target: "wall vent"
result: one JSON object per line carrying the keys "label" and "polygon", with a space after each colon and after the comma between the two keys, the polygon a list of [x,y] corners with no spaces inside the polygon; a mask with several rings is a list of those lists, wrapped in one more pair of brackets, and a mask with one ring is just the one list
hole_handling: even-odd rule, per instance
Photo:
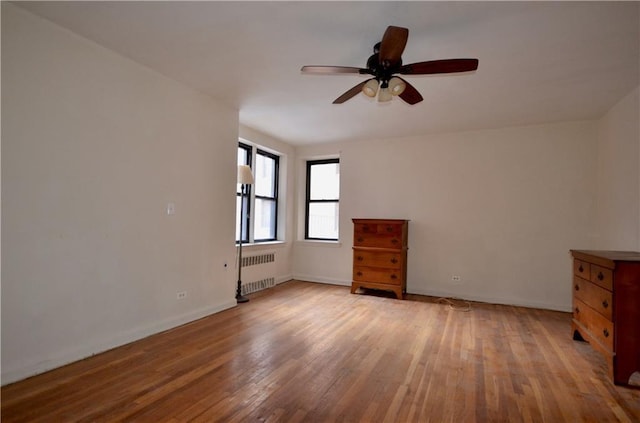
{"label": "wall vent", "polygon": [[243,283],[241,289],[242,295],[245,295],[262,290],[275,286],[275,278],[273,277],[264,279],[248,283]]}
{"label": "wall vent", "polygon": [[270,253],[266,253],[258,255],[242,257],[242,267],[252,266],[261,264],[270,263],[275,261],[275,253],[271,252]]}

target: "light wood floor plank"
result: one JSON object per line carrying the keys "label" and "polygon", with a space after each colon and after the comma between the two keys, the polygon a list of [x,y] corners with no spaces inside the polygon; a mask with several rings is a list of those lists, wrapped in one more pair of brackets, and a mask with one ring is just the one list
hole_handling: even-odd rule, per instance
{"label": "light wood floor plank", "polygon": [[640,389],[616,386],[607,379],[604,359],[587,344],[571,340],[570,314],[510,306],[473,303],[470,312],[457,311],[433,298],[411,295],[403,302],[378,292],[354,295],[345,287],[293,281],[250,295],[250,302],[183,326],[2,388],[1,418],[3,422],[104,422],[125,421],[148,422],[466,422],[640,422]]}

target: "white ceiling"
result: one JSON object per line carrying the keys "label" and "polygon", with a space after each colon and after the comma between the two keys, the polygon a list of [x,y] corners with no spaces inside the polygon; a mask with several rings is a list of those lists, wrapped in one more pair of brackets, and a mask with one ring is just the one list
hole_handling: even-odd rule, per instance
{"label": "white ceiling", "polygon": [[[169,2],[21,2],[19,6],[51,20],[106,47],[205,93],[240,111],[240,123],[295,145],[323,142],[409,136],[435,132],[455,131],[598,118],[640,82],[640,2],[178,2]],[[363,66],[388,25],[409,27],[409,40],[403,56],[403,63],[449,58],[468,57],[480,59],[478,71],[468,74],[406,77],[421,93],[425,100],[412,107],[398,99],[382,105],[360,94],[342,105],[332,105],[334,99],[365,78],[359,75],[301,75],[302,65]]]}

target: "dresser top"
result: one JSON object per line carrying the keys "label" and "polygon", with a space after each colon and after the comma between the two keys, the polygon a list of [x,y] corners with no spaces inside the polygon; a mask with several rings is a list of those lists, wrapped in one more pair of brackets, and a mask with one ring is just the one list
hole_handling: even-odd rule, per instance
{"label": "dresser top", "polygon": [[352,218],[353,223],[354,222],[365,223],[399,223],[409,222],[409,220],[401,219],[387,219],[365,218]]}
{"label": "dresser top", "polygon": [[570,250],[573,257],[584,260],[605,261],[611,262],[613,264],[618,261],[633,262],[640,261],[640,252],[630,251],[593,250]]}

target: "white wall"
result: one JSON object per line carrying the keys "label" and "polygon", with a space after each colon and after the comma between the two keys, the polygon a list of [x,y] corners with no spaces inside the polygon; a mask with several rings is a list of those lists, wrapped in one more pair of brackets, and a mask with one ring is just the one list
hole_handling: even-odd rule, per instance
{"label": "white wall", "polygon": [[[233,261],[235,257],[234,223],[238,113],[152,71],[2,1],[2,383],[6,383],[235,305]],[[176,215],[166,215],[167,202],[176,204]],[[176,301],[177,291],[188,291],[187,299]]]}
{"label": "white wall", "polygon": [[309,241],[304,241],[305,226],[306,172],[306,160],[312,160],[332,158],[341,158],[341,184],[340,189],[341,197],[352,195],[345,186],[342,171],[344,167],[341,157],[341,149],[343,144],[317,144],[309,146],[296,148],[296,173],[298,182],[296,186],[296,229],[293,257],[293,274],[296,279],[340,285],[350,284],[351,274],[347,275],[350,280],[346,282],[344,268],[351,269],[351,245],[346,245],[344,240],[345,230],[351,223],[351,216],[344,212],[342,199],[340,205],[339,220],[339,242]]}
{"label": "white wall", "polygon": [[597,202],[598,206],[597,219],[598,248],[604,249],[640,251],[640,91],[640,87],[638,86],[613,107],[599,122],[598,153],[598,185]]}
{"label": "white wall", "polygon": [[278,214],[278,236],[279,242],[273,242],[250,244],[243,245],[243,256],[254,255],[264,252],[275,252],[276,259],[275,266],[275,275],[262,273],[261,266],[257,266],[255,269],[247,268],[244,272],[249,278],[243,278],[243,282],[248,282],[274,276],[277,284],[292,279],[292,249],[294,233],[294,220],[295,173],[294,169],[295,159],[295,149],[290,145],[246,126],[240,125],[239,136],[245,140],[280,156],[279,166],[280,168]]}
{"label": "white wall", "polygon": [[[566,123],[353,143],[332,144],[298,148],[299,172],[303,170],[302,161],[313,156],[339,154],[341,162],[340,245],[326,246],[316,243],[297,242],[294,251],[294,277],[349,285],[351,280],[352,218],[409,218],[408,293],[441,295],[570,311],[571,305],[569,248],[593,248],[593,227],[595,216],[597,123],[593,122]],[[450,282],[453,274],[462,276],[462,282],[457,284]],[[304,174],[300,172],[297,180],[304,180]]]}

